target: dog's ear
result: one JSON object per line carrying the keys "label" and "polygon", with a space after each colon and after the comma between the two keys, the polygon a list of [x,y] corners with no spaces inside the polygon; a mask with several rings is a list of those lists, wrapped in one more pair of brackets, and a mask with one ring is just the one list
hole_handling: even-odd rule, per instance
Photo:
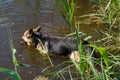
{"label": "dog's ear", "polygon": [[29,35],[32,35],[33,33],[33,29],[29,29]]}
{"label": "dog's ear", "polygon": [[33,31],[38,32],[41,30],[41,25],[37,25],[39,26],[34,29],[33,30]]}

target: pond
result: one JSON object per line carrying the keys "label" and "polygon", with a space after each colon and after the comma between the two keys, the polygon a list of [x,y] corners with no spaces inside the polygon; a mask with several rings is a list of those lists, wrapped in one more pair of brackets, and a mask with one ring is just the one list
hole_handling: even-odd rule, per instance
{"label": "pond", "polygon": [[[42,31],[50,35],[53,35],[62,37],[70,33],[71,32],[64,20],[60,14],[56,7],[56,1],[54,0],[0,0],[0,67],[2,67],[14,70],[14,68],[12,62],[12,57],[10,49],[9,39],[12,38],[14,46],[17,51],[17,58],[20,63],[22,63],[32,65],[32,67],[19,67],[18,70],[19,73],[22,78],[22,80],[30,80],[34,79],[37,75],[41,75],[45,73],[46,72],[42,72],[43,69],[48,68],[51,66],[50,62],[41,56],[38,51],[37,51],[33,48],[25,46],[20,44],[22,34],[26,29],[35,28],[38,24],[42,25]],[[91,4],[87,1],[89,0],[76,0],[75,5],[78,6],[74,9],[78,12],[74,14],[77,15],[75,16],[86,14],[91,11]],[[80,24],[80,30],[92,36],[93,36],[93,40],[99,38],[93,30],[94,29],[98,29],[102,27],[97,27],[97,24],[86,24],[84,21],[83,24]],[[68,58],[57,56],[52,56],[51,59],[54,65],[56,65],[60,64],[65,61],[69,59]],[[2,80],[10,80],[10,78],[9,78],[4,75],[3,76],[0,72],[0,78],[2,78]],[[58,70],[62,69],[65,66],[61,66]]]}

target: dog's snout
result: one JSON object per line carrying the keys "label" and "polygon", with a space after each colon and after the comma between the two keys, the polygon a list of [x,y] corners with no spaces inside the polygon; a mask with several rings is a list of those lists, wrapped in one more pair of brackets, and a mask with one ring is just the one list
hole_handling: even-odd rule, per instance
{"label": "dog's snout", "polygon": [[24,43],[24,41],[25,40],[21,39],[21,43]]}
{"label": "dog's snout", "polygon": [[27,44],[27,41],[26,43],[24,39],[21,39],[21,43],[23,44]]}

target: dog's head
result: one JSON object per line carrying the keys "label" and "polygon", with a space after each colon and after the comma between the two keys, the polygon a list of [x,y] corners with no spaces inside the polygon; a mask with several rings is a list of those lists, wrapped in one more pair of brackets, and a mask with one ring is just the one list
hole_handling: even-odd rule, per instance
{"label": "dog's head", "polygon": [[30,29],[25,31],[22,37],[22,41],[21,42],[28,45],[29,46],[35,46],[36,43],[35,38],[37,37],[37,33],[39,33],[41,29],[41,26],[38,26],[38,27],[34,29]]}

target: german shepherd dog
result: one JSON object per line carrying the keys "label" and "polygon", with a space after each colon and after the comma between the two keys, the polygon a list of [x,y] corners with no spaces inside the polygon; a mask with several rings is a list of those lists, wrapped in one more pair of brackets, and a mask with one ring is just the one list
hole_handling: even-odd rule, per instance
{"label": "german shepherd dog", "polygon": [[[46,34],[43,34],[41,31],[41,26],[36,27],[38,28],[33,29],[29,29],[25,31],[22,37],[22,43],[24,43],[28,45],[28,46],[32,46],[36,48],[37,50],[41,51],[45,49],[47,49],[48,53],[59,54],[57,55],[62,55],[66,56],[74,52],[77,53],[74,51],[78,51],[78,43],[76,39],[71,37],[62,37],[50,36]],[[89,44],[87,41],[81,40],[82,42],[83,51],[85,51],[89,49],[91,49],[91,48],[87,46],[85,46]]]}

